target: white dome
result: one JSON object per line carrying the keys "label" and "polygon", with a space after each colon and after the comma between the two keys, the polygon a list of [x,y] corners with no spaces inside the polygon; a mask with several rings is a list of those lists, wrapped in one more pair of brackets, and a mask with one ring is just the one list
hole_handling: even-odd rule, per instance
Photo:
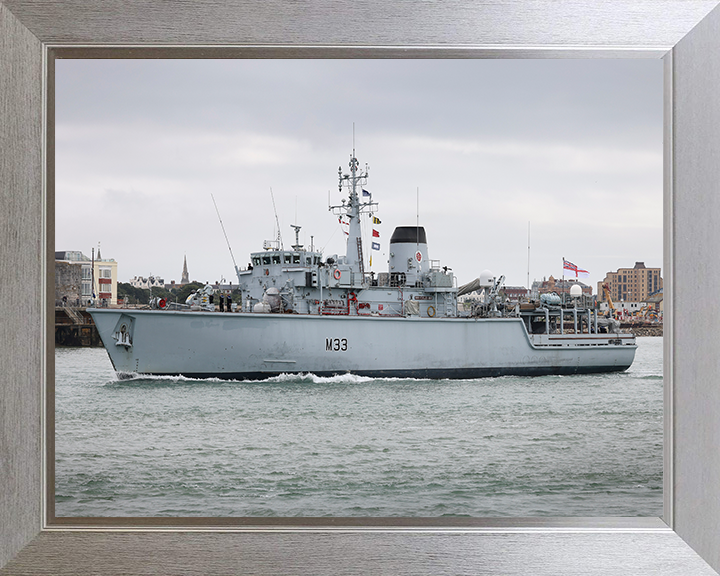
{"label": "white dome", "polygon": [[489,270],[484,270],[480,273],[479,280],[479,285],[482,287],[492,287],[494,283],[493,278],[494,280],[494,274]]}
{"label": "white dome", "polygon": [[570,289],[570,295],[573,297],[580,297],[582,294],[582,289],[580,285],[574,284]]}

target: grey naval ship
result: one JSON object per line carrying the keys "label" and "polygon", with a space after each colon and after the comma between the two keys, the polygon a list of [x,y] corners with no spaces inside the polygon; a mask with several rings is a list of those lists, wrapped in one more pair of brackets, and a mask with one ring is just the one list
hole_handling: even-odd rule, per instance
{"label": "grey naval ship", "polygon": [[[242,297],[231,313],[215,311],[211,286],[205,286],[180,304],[154,300],[148,309],[97,308],[89,309],[119,379],[141,375],[180,375],[191,378],[264,379],[284,373],[311,373],[321,376],[349,373],[371,377],[470,378],[509,375],[551,375],[624,371],[632,364],[637,346],[633,334],[620,332],[614,320],[599,316],[596,308],[576,293],[564,299],[555,294],[543,295],[536,301],[512,304],[502,297],[504,277],[495,278],[487,270],[470,283],[459,287],[451,270],[429,259],[427,237],[423,226],[397,226],[390,240],[388,272],[376,274],[365,271],[361,224],[366,217],[372,222],[378,206],[365,190],[369,168],[361,168],[353,151],[346,174],[339,170],[339,189],[343,197],[341,204],[329,207],[331,212],[348,224],[346,254],[324,257],[322,251],[302,247],[298,240],[299,227],[295,226],[296,244],[286,251],[278,242],[265,242],[263,250],[253,253],[246,269],[235,268]],[[470,310],[459,310],[458,297],[474,291],[480,294]]]}

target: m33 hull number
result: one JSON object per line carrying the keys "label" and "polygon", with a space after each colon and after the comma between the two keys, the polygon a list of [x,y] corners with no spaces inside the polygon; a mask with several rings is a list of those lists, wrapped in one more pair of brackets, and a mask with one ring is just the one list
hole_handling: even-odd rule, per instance
{"label": "m33 hull number", "polygon": [[348,342],[346,338],[326,338],[325,345],[326,343],[326,351],[347,351],[348,347]]}

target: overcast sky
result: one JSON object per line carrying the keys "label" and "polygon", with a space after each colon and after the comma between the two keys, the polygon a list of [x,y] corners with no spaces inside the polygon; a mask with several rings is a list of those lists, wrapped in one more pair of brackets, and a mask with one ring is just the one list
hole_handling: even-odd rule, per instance
{"label": "overcast sky", "polygon": [[381,252],[373,251],[373,271],[387,271],[388,243],[395,226],[415,225],[419,195],[419,222],[427,231],[429,257],[453,269],[460,285],[473,279],[484,269],[506,276],[507,285],[528,285],[528,225],[530,229],[529,280],[563,276],[562,257],[589,271],[592,288],[608,272],[643,261],[649,268],[662,266],[662,62],[658,60],[57,60],[56,69],[56,250],[79,250],[88,255],[100,244],[103,257],[117,260],[119,281],[152,274],[180,282],[184,255],[192,281],[236,281],[231,258],[210,195],[216,199],[238,266],[247,266],[249,254],[277,235],[271,188],[286,249],[295,242],[291,223],[301,225],[300,242],[323,249],[325,256],[345,253],[345,235],[327,205],[342,200],[337,187],[338,165],[346,171],[352,150],[354,122],[356,155],[369,169],[368,189],[379,206]]}

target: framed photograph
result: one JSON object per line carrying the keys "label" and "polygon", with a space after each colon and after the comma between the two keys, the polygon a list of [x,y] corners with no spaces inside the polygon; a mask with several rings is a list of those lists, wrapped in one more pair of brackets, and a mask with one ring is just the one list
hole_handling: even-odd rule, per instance
{"label": "framed photograph", "polygon": [[[223,7],[200,6],[176,8],[142,5],[44,6],[18,0],[0,3],[0,35],[7,58],[0,62],[3,148],[9,151],[0,170],[3,185],[2,272],[9,313],[2,327],[4,385],[2,389],[1,515],[9,520],[0,527],[0,565],[3,573],[109,572],[138,573],[334,573],[343,572],[426,573],[459,572],[522,574],[532,565],[534,573],[671,574],[713,574],[720,564],[718,487],[707,480],[718,477],[720,461],[712,441],[719,434],[716,408],[720,403],[712,359],[717,356],[717,312],[711,309],[700,315],[689,294],[711,292],[720,274],[711,265],[719,233],[713,221],[720,167],[713,160],[720,136],[717,132],[718,46],[720,15],[714,2],[664,2],[638,8],[615,2],[599,11],[582,2],[560,7],[551,2],[528,9],[522,3],[466,4],[463,10],[444,11],[435,5],[402,6],[407,24],[381,6],[322,12],[322,16],[237,2]],[[662,519],[526,519],[443,522],[403,520],[362,523],[323,521],[255,526],[208,520],[178,525],[160,517],[103,527],[75,525],[71,531],[55,522],[46,472],[55,455],[47,419],[54,413],[54,398],[45,384],[53,381],[51,273],[54,202],[52,175],[45,172],[46,159],[54,154],[52,114],[45,106],[52,89],[53,59],[58,51],[87,51],[90,43],[107,57],[192,58],[194,54],[227,58],[499,58],[583,57],[664,58],[665,71],[665,191],[664,195],[665,363],[665,509]]]}
{"label": "framed photograph", "polygon": [[[662,338],[615,334],[591,307],[608,270],[635,266],[640,280],[612,288],[619,318],[630,324],[646,295],[662,289],[663,62],[659,59],[68,59],[54,50],[54,178],[56,252],[83,246],[98,266],[117,266],[118,289],[153,273],[153,295],[165,299],[165,308],[121,303],[92,312],[107,348],[56,348],[55,522],[88,524],[88,516],[248,517],[249,524],[270,517],[415,517],[660,517],[662,513]],[[181,273],[214,291],[213,314],[185,305],[190,289],[180,287]],[[563,329],[557,307],[534,313],[541,292],[566,301]],[[101,323],[128,320],[127,345],[118,346]],[[269,287],[282,290],[275,315],[256,316]],[[161,328],[147,345],[141,339],[156,323],[181,322],[176,329]],[[352,196],[350,156],[358,158],[359,187]],[[225,314],[224,294],[236,287],[233,315]],[[498,282],[483,292],[471,289],[482,275]],[[563,253],[592,272],[563,269]],[[396,237],[420,224],[423,236]],[[362,213],[350,224],[353,197]],[[657,337],[663,326],[642,317]],[[201,337],[197,320],[213,323]],[[578,337],[581,347],[558,348]],[[427,290],[413,278],[419,268]],[[89,239],[103,239],[91,253]]]}

